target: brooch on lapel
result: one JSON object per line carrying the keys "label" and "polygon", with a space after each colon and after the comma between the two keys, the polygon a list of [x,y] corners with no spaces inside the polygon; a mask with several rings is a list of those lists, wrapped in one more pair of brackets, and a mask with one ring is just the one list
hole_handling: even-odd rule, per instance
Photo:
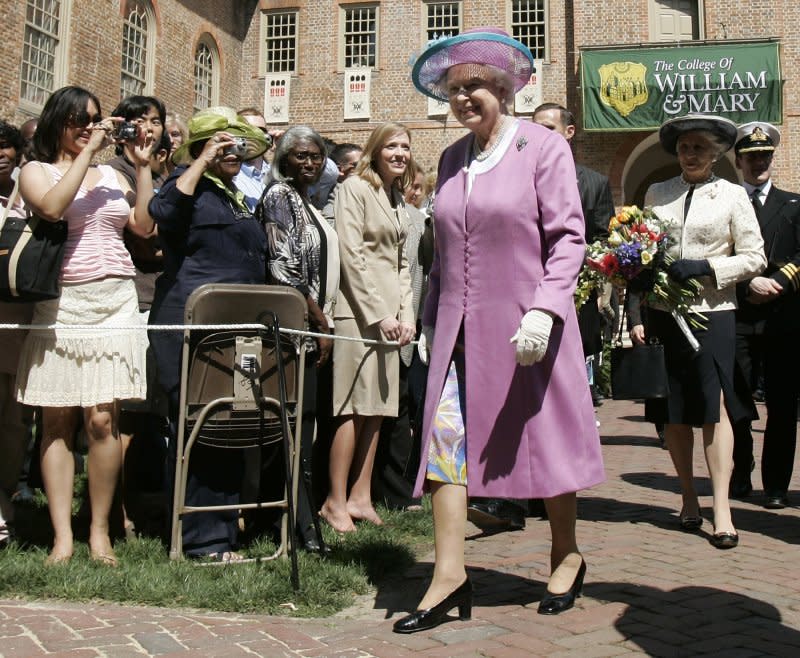
{"label": "brooch on lapel", "polygon": [[516,143],[516,147],[518,151],[520,151],[527,145],[528,141],[524,136],[518,139]]}

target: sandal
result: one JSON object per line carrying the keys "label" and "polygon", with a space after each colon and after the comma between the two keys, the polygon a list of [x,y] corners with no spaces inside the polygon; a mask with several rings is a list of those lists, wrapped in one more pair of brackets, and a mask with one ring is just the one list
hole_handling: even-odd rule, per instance
{"label": "sandal", "polygon": [[225,551],[223,552],[214,552],[200,557],[206,559],[211,562],[228,563],[244,562],[246,558],[240,554],[234,551]]}

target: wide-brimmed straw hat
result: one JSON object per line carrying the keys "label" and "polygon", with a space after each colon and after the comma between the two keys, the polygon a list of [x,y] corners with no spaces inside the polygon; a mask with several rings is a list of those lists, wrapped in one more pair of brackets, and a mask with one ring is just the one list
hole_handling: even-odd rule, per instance
{"label": "wide-brimmed straw hat", "polygon": [[696,131],[703,131],[711,133],[718,137],[725,146],[724,151],[729,150],[736,142],[737,126],[733,121],[720,116],[699,114],[687,114],[687,115],[670,119],[663,123],[659,132],[660,141],[664,150],[673,155],[677,155],[677,141],[680,136],[686,133]]}
{"label": "wide-brimmed straw hat", "polygon": [[219,132],[227,132],[236,137],[244,137],[247,145],[243,161],[251,160],[261,155],[267,150],[268,146],[266,135],[259,129],[251,125],[242,117],[237,115],[233,108],[222,106],[204,109],[199,111],[189,119],[188,124],[189,135],[187,140],[176,150],[172,157],[174,163],[178,165],[190,163],[194,158],[191,154],[191,148],[195,144],[209,139]]}
{"label": "wide-brimmed straw hat", "polygon": [[452,66],[468,63],[493,66],[505,72],[512,79],[515,93],[528,83],[535,68],[530,50],[522,43],[512,38],[501,29],[492,27],[481,27],[465,31],[458,35],[431,42],[414,63],[412,71],[412,81],[418,90],[429,97],[444,101],[448,100],[446,93],[440,86],[442,78]]}
{"label": "wide-brimmed straw hat", "polygon": [[780,142],[780,132],[775,126],[769,123],[756,121],[743,124],[738,128],[737,139],[735,146],[736,153],[765,152],[773,152]]}

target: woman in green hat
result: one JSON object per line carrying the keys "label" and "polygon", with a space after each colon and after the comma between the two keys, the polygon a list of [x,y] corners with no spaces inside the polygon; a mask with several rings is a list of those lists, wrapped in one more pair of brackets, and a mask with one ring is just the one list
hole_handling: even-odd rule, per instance
{"label": "woman in green hat", "polygon": [[[243,161],[258,157],[268,148],[265,135],[227,107],[216,107],[200,111],[189,122],[189,137],[173,154],[176,169],[151,202],[149,210],[158,228],[164,255],[164,272],[158,280],[150,318],[150,324],[182,324],[186,299],[198,287],[207,283],[266,284],[266,237],[263,229],[245,204],[243,193],[232,183]],[[199,445],[193,448],[185,504],[199,506],[237,504],[242,474],[241,451],[210,451]],[[208,556],[225,561],[237,559],[238,516],[235,511],[188,514],[183,523],[183,543],[185,552],[191,556]],[[158,367],[159,380],[168,396],[170,428],[170,458],[167,472],[174,477],[175,443],[179,404],[180,361],[182,338],[180,332],[151,332],[150,339]]]}

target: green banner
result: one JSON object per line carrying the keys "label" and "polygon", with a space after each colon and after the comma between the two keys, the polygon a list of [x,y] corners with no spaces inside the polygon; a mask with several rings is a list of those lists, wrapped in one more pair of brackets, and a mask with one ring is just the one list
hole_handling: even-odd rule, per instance
{"label": "green banner", "polygon": [[622,49],[586,49],[581,51],[581,75],[584,129],[588,131],[656,130],[666,119],[691,113],[704,113],[724,116],[738,123],[757,120],[782,124],[782,91],[778,42],[771,41],[754,43],[729,42],[691,46],[687,45]]}

